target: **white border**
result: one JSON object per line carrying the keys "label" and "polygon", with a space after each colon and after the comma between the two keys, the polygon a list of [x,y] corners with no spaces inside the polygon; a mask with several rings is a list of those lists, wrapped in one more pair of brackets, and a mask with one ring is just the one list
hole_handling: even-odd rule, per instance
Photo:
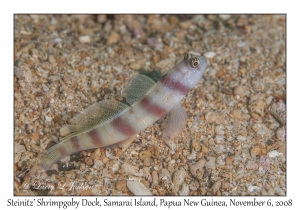
{"label": "white border", "polygon": [[[56,0],[46,1],[19,0],[10,2],[6,1],[1,2],[0,24],[1,28],[1,57],[1,78],[0,86],[1,94],[1,119],[0,123],[1,133],[1,174],[1,197],[0,206],[7,207],[7,199],[34,199],[34,197],[13,197],[13,166],[12,162],[13,158],[13,101],[13,13],[20,13],[111,13],[211,13],[287,13],[287,91],[287,115],[288,119],[287,128],[288,133],[287,138],[287,197],[257,197],[260,200],[267,200],[271,198],[274,203],[277,200],[284,200],[293,199],[293,206],[288,209],[300,209],[299,195],[300,183],[297,178],[300,173],[300,168],[298,164],[300,158],[298,133],[299,127],[298,120],[300,107],[299,100],[299,78],[299,56],[297,52],[300,48],[299,42],[300,38],[299,29],[300,16],[296,1],[273,1],[269,0],[265,1],[258,0],[246,1],[224,1],[220,0],[216,1],[200,1],[202,0],[178,1],[177,5],[174,1],[165,1],[158,0],[146,1],[92,1],[88,0],[80,1],[61,1]],[[222,200],[227,198],[221,197],[190,197],[190,199],[197,200],[205,199]],[[249,200],[253,199],[253,197],[229,197],[228,199]],[[52,200],[70,200],[72,197],[51,197]],[[183,200],[183,197],[167,197],[164,199],[175,200]],[[120,200],[126,199],[121,197],[108,197],[109,199]],[[80,200],[85,197],[75,197],[76,200]],[[121,207],[128,209],[134,207]],[[147,199],[152,199],[152,197],[147,197]],[[48,206],[43,208],[50,209]],[[89,197],[86,199],[95,199]],[[99,197],[103,199],[106,197]]]}

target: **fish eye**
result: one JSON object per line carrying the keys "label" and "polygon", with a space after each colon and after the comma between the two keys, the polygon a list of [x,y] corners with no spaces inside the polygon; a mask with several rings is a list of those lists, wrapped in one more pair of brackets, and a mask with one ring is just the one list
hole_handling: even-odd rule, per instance
{"label": "fish eye", "polygon": [[184,55],[184,60],[187,60],[191,58],[192,56],[192,54],[188,53]]}
{"label": "fish eye", "polygon": [[191,58],[190,64],[192,68],[197,68],[199,65],[200,64],[200,60],[197,58],[193,58],[192,60]]}

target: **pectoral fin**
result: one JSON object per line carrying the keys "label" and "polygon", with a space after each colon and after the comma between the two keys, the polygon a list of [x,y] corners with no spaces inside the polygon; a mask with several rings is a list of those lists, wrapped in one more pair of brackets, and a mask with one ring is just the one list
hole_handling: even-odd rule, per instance
{"label": "pectoral fin", "polygon": [[182,130],[184,127],[187,116],[185,109],[183,108],[181,104],[179,104],[173,108],[168,114],[165,119],[162,125],[164,136],[167,139],[172,139],[178,135]]}

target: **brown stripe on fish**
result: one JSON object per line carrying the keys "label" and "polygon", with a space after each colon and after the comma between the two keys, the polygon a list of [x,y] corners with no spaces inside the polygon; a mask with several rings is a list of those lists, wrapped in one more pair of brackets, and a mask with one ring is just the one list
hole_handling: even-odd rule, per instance
{"label": "brown stripe on fish", "polygon": [[67,155],[67,150],[63,147],[65,146],[61,146],[58,150],[59,150],[60,156],[63,157]]}
{"label": "brown stripe on fish", "polygon": [[161,78],[160,82],[161,82],[170,89],[175,90],[181,93],[182,94],[186,95],[190,90],[190,88],[188,86],[184,85],[185,84],[181,81],[176,81],[172,80],[172,77],[168,74],[166,74]]}
{"label": "brown stripe on fish", "polygon": [[72,148],[76,151],[81,151],[82,149],[80,145],[79,146],[79,141],[76,135],[74,138],[73,136],[70,140],[71,144],[72,144]]}
{"label": "brown stripe on fish", "polygon": [[136,132],[134,128],[129,124],[120,117],[122,116],[120,116],[118,117],[112,121],[112,125],[119,131],[129,137],[135,134],[136,134]]}
{"label": "brown stripe on fish", "polygon": [[147,96],[145,97],[141,100],[141,104],[143,108],[144,108],[150,113],[159,117],[161,117],[167,113],[167,110],[166,110],[158,105],[155,104],[151,102]]}
{"label": "brown stripe on fish", "polygon": [[91,138],[93,144],[98,147],[102,147],[104,146],[99,134],[98,133],[96,129],[94,129],[92,130],[87,133]]}

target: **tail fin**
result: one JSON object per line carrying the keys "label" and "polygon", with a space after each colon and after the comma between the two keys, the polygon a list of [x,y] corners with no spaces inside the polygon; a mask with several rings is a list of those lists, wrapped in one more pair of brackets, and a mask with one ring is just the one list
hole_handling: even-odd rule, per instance
{"label": "tail fin", "polygon": [[[61,146],[60,142],[59,144],[57,144],[48,149],[47,154],[46,153],[42,159],[42,168],[46,171],[50,169],[57,161],[63,158],[60,153],[59,150],[59,149]],[[67,155],[68,154],[64,155],[67,156]]]}

